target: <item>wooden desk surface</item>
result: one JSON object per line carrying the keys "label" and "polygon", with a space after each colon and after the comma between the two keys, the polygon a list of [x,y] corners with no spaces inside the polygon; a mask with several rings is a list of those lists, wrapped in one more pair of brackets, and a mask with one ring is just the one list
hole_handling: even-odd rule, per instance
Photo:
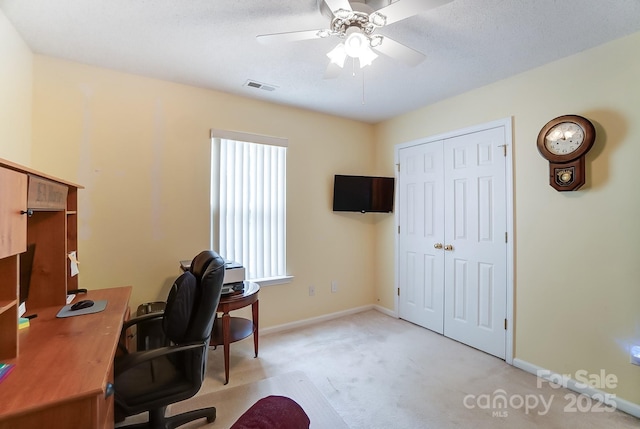
{"label": "wooden desk surface", "polygon": [[[38,309],[28,309],[27,314],[37,313],[37,317],[30,321],[30,327],[19,330],[19,354],[17,358],[5,361],[16,365],[13,371],[0,384],[0,423],[11,416],[33,413],[66,401],[103,394],[107,380],[111,377],[113,361],[132,287],[125,287],[90,291],[86,294],[77,295],[74,302],[82,299],[107,300],[107,307],[101,312],[64,318],[55,318],[62,306],[47,307]],[[56,423],[52,422],[47,426],[55,427]]]}

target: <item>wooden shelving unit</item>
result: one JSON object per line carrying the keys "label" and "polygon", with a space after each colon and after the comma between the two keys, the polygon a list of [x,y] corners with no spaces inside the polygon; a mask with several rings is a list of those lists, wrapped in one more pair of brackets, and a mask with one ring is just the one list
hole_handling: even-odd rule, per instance
{"label": "wooden shelving unit", "polygon": [[18,318],[20,274],[19,255],[26,251],[28,244],[35,243],[36,247],[32,269],[29,296],[26,303],[28,313],[33,309],[56,305],[65,305],[67,290],[78,289],[78,277],[71,275],[68,254],[77,250],[77,191],[81,186],[48,175],[0,158],[0,191],[3,201],[0,207],[0,361],[18,357],[19,352],[18,335]]}

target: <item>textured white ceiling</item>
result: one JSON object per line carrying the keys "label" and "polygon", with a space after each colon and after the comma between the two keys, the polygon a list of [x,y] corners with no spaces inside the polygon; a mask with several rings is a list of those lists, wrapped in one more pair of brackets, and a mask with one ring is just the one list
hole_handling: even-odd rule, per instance
{"label": "textured white ceiling", "polygon": [[[412,68],[382,55],[362,72],[346,66],[337,79],[322,79],[329,59],[324,55],[338,43],[337,39],[322,39],[264,45],[255,40],[259,34],[328,28],[330,20],[320,12],[318,0],[0,0],[0,8],[34,52],[103,67],[217,90],[323,112],[373,123],[496,81],[640,30],[640,0],[458,0],[382,28],[378,32],[425,54],[427,60]],[[244,86],[249,79],[277,87],[273,92]]]}

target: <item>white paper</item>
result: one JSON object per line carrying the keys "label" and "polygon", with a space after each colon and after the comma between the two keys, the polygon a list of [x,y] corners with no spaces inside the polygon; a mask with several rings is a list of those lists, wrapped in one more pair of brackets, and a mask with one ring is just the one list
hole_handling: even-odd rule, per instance
{"label": "white paper", "polygon": [[77,275],[79,272],[78,266],[79,262],[77,261],[76,252],[77,251],[73,251],[69,253],[68,257],[70,261],[70,265],[71,275],[72,277]]}

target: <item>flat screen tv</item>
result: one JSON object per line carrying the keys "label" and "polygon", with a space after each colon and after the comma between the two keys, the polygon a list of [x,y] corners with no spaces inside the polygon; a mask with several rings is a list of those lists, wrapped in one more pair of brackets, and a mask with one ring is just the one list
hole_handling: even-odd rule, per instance
{"label": "flat screen tv", "polygon": [[359,212],[363,213],[370,212],[392,212],[394,201],[394,177],[388,177],[357,176],[349,175],[335,175],[334,180],[333,211]]}

